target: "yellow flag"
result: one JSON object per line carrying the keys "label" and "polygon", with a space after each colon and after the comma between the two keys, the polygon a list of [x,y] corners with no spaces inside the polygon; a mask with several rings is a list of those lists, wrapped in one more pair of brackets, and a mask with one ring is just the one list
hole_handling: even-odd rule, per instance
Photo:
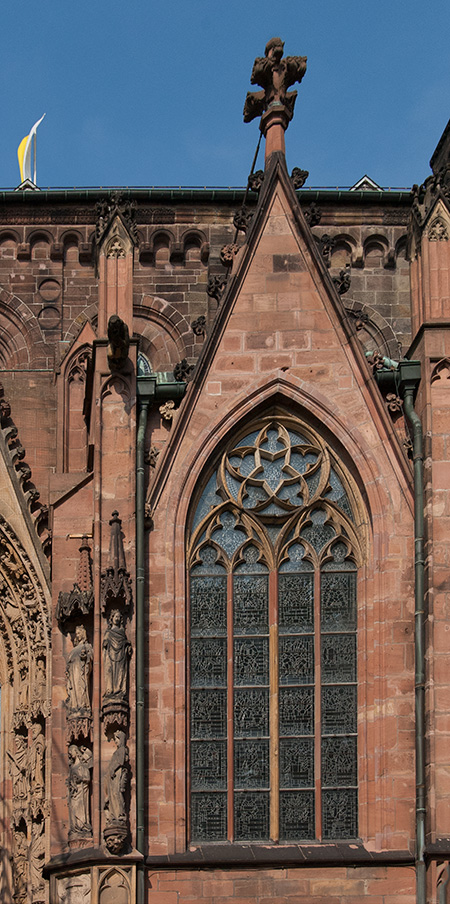
{"label": "yellow flag", "polygon": [[17,152],[21,178],[21,182],[28,180],[35,182],[36,180],[36,160],[34,160],[34,176],[32,179],[31,170],[31,150],[33,137],[35,137],[37,128],[40,124],[45,116],[45,113],[33,126],[29,134],[22,139]]}
{"label": "yellow flag", "polygon": [[24,182],[23,167],[24,159],[26,144],[29,136],[27,134],[22,140],[18,148],[17,152],[20,171],[21,182]]}

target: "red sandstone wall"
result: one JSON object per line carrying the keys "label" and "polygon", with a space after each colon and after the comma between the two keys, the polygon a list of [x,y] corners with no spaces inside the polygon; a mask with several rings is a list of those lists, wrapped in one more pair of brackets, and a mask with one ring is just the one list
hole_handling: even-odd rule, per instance
{"label": "red sandstone wall", "polygon": [[[360,583],[360,828],[362,840],[369,850],[412,850],[414,835],[414,757],[412,533],[412,506],[407,464],[389,438],[390,426],[376,394],[368,386],[365,364],[348,343],[307,244],[299,237],[282,192],[274,203],[250,261],[242,261],[243,283],[202,373],[199,392],[191,385],[184,404],[189,415],[182,415],[166,448],[167,473],[162,459],[151,496],[155,527],[149,537],[149,796],[150,853],[155,855],[184,850],[186,841],[185,782],[185,630],[184,534],[189,502],[197,480],[214,449],[241,418],[251,418],[259,405],[266,411],[275,394],[291,410],[312,417],[351,465],[353,473],[365,490],[370,523],[370,540],[367,565]],[[276,267],[280,254],[289,262],[283,271]]]}

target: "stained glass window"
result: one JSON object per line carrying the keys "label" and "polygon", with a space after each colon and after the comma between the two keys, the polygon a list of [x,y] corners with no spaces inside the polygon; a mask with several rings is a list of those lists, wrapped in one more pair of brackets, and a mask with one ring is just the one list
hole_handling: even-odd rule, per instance
{"label": "stained glass window", "polygon": [[188,542],[190,632],[189,639],[190,718],[189,777],[190,794],[189,837],[194,842],[292,842],[351,839],[358,836],[357,763],[357,622],[356,577],[364,546],[355,526],[355,492],[350,479],[337,458],[316,431],[288,416],[267,416],[229,444],[213,472],[208,474],[191,513],[191,531]]}

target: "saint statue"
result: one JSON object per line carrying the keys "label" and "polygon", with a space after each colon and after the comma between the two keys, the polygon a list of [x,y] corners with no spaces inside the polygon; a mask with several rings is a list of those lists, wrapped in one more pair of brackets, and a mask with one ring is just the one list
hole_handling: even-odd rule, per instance
{"label": "saint statue", "polygon": [[126,798],[129,779],[129,755],[125,732],[116,729],[113,736],[117,748],[112,755],[105,781],[105,807],[107,824],[126,824],[127,820]]}
{"label": "saint statue", "polygon": [[93,646],[87,641],[86,628],[82,625],[78,625],[75,630],[73,642],[73,648],[67,659],[66,668],[66,684],[68,696],[66,700],[67,708],[71,715],[77,714],[86,717],[91,716],[90,690],[89,686],[93,660]]}
{"label": "saint statue", "polygon": [[104,667],[104,698],[114,698],[120,700],[126,700],[128,679],[128,665],[132,650],[131,645],[127,638],[122,615],[119,609],[112,609],[108,623],[109,627],[105,634],[103,645]]}
{"label": "saint statue", "polygon": [[91,751],[85,746],[79,747],[73,744],[68,749],[70,766],[68,782],[70,834],[77,835],[92,835],[89,808],[89,796],[91,773],[93,759]]}
{"label": "saint statue", "polygon": [[44,773],[45,741],[41,724],[37,722],[32,725],[31,733],[32,737],[32,743],[29,750],[28,768],[32,792],[34,797],[38,799],[44,797],[45,788]]}
{"label": "saint statue", "polygon": [[23,806],[28,797],[28,761],[27,738],[21,734],[15,734],[15,752],[14,756],[9,750],[7,753],[10,759],[10,772],[12,777],[14,801]]}
{"label": "saint statue", "polygon": [[[33,896],[33,900],[43,889],[42,869],[44,864],[45,845],[44,826],[44,822],[34,822],[32,825],[32,833],[29,854],[30,877]],[[39,896],[38,900],[42,900]]]}
{"label": "saint statue", "polygon": [[41,657],[39,657],[36,662],[33,686],[33,701],[44,701],[46,698],[46,681],[45,660]]}

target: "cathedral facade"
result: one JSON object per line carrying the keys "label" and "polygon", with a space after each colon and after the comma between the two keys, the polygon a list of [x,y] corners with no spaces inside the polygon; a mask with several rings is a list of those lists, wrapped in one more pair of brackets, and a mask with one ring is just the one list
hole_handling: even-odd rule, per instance
{"label": "cathedral facade", "polygon": [[0,895],[5,904],[191,904],[195,902],[248,904],[360,904],[421,904],[450,901],[450,680],[450,501],[450,127],[446,129],[431,159],[432,176],[411,191],[383,191],[366,177],[348,191],[308,190],[305,170],[287,170],[284,142],[306,58],[282,56],[282,42],[274,38],[254,67],[252,81],[263,89],[246,96],[245,120],[260,116],[266,162],[242,190],[37,190],[32,187],[0,193],[0,688]]}

